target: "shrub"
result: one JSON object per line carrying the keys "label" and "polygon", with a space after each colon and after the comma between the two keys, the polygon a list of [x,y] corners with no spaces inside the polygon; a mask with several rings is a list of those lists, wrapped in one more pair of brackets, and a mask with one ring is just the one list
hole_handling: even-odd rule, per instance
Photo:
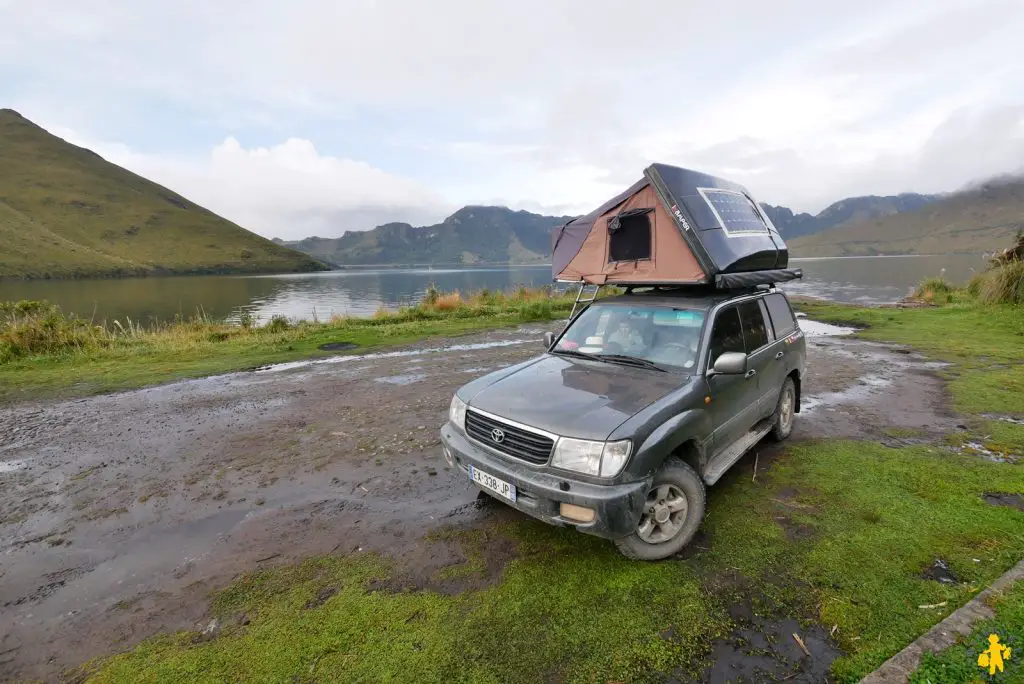
{"label": "shrub", "polygon": [[929,302],[940,303],[947,303],[952,301],[952,297],[955,287],[940,276],[926,279],[920,284],[914,294],[915,297]]}
{"label": "shrub", "polygon": [[425,305],[429,307],[433,306],[437,301],[441,295],[440,291],[434,283],[430,283],[425,292],[422,302]]}
{"label": "shrub", "polygon": [[44,301],[26,301],[0,303],[0,363],[36,354],[51,354],[75,351],[98,346],[109,340],[103,329],[63,313],[59,307]]}
{"label": "shrub", "polygon": [[984,283],[985,277],[983,273],[974,274],[968,283],[967,288],[968,294],[974,297],[979,297],[980,295],[982,284]]}
{"label": "shrub", "polygon": [[281,332],[289,330],[292,327],[287,318],[281,315],[274,315],[266,326],[266,331],[273,333]]}

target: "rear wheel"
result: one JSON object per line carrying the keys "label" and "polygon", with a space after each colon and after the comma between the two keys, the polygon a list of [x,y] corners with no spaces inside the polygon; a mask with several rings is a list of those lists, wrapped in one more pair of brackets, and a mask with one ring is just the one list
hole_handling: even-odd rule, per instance
{"label": "rear wheel", "polygon": [[669,457],[657,472],[648,492],[643,512],[636,530],[629,536],[616,542],[619,551],[627,557],[639,560],[659,560],[676,554],[692,539],[702,520],[705,508],[705,489],[703,481],[690,466],[677,457]]}
{"label": "rear wheel", "polygon": [[789,437],[792,430],[795,411],[795,386],[792,378],[787,376],[782,387],[774,416],[774,422],[771,433],[772,437],[777,441],[781,441]]}

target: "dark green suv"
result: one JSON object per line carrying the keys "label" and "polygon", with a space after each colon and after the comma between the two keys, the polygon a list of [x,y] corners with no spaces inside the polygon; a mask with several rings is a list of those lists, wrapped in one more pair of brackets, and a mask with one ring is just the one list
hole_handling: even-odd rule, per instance
{"label": "dark green suv", "polygon": [[786,439],[800,408],[800,387],[805,368],[806,343],[785,293],[773,288],[723,292],[653,289],[597,299],[573,318],[559,335],[547,333],[544,354],[475,379],[461,387],[452,399],[448,422],[440,429],[445,459],[484,492],[538,519],[614,540],[621,552],[634,559],[658,560],[679,552],[696,533],[705,511],[705,491],[762,438]]}

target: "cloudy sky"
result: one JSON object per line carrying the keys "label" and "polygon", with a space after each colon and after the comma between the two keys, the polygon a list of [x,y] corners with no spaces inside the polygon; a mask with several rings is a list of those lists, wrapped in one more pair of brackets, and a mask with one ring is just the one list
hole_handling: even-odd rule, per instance
{"label": "cloudy sky", "polygon": [[286,3],[263,0],[0,0],[0,106],[12,107],[49,130],[167,186],[263,235],[295,238],[364,229],[386,221],[434,222],[465,203],[491,203],[561,214],[587,211],[637,178],[647,162],[660,161],[707,170],[744,182],[760,200],[813,212],[848,194],[946,191],[991,175],[1024,169],[1024,3],[1020,0],[859,0],[855,3],[788,0],[649,0],[636,4],[615,0],[295,0]]}

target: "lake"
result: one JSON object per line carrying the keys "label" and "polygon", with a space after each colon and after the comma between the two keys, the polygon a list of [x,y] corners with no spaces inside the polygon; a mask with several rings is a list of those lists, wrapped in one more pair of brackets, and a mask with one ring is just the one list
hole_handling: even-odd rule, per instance
{"label": "lake", "polygon": [[[350,270],[308,274],[261,276],[211,276],[53,281],[0,281],[0,300],[44,299],[60,305],[63,310],[98,322],[129,318],[135,321],[172,320],[177,313],[189,318],[199,310],[214,318],[236,319],[242,311],[248,311],[264,321],[277,314],[293,319],[329,318],[332,314],[370,316],[382,305],[390,308],[417,303],[432,282],[442,291],[513,288],[517,285],[541,285],[551,283],[550,266],[478,268]],[[804,280],[785,284],[782,289],[793,294],[816,296],[849,303],[887,303],[899,300],[924,278],[939,275],[944,268],[946,280],[964,284],[975,270],[983,270],[986,263],[980,255],[791,259],[791,266],[804,269]]]}

